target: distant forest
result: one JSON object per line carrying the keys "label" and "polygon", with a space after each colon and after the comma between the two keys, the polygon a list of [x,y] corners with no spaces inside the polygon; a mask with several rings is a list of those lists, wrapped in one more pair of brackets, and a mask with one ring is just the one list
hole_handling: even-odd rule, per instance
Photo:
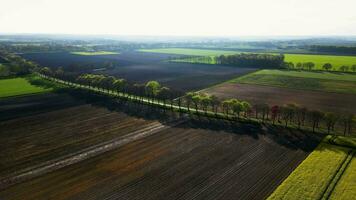
{"label": "distant forest", "polygon": [[309,47],[310,50],[315,52],[328,53],[345,54],[347,54],[356,55],[356,47],[340,46],[328,46],[314,45]]}

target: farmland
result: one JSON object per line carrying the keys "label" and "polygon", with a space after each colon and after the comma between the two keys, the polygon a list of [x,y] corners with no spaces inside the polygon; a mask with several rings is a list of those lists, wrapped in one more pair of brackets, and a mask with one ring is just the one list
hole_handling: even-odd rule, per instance
{"label": "farmland", "polygon": [[22,77],[23,78],[20,78],[0,79],[0,97],[7,97],[23,95],[27,95],[31,94],[42,93],[50,91],[52,89],[46,89],[32,85],[30,84],[26,78]]}
{"label": "farmland", "polygon": [[221,54],[227,55],[239,53],[238,51],[234,51],[218,50],[200,49],[179,48],[178,48],[162,48],[158,49],[140,49],[139,51],[143,52],[156,53],[168,54],[183,55],[202,56],[208,56],[223,55]]}
{"label": "farmland", "polygon": [[[22,55],[26,58],[37,62],[44,66],[57,67],[62,66],[71,69],[73,65],[94,65],[93,69],[101,68],[108,62],[112,62],[115,67],[111,69],[107,69],[96,73],[100,73],[109,75],[113,75],[117,77],[124,78],[131,82],[136,82],[143,83],[152,80],[156,80],[164,85],[174,89],[183,91],[198,90],[226,81],[233,78],[256,70],[252,68],[238,68],[223,66],[199,65],[183,63],[172,63],[166,62],[169,58],[170,54],[165,54],[141,52],[123,52],[118,55],[83,56],[73,55],[69,53],[40,53],[28,54]],[[91,71],[83,71],[86,72],[93,72]]]}
{"label": "farmland", "polygon": [[315,63],[315,69],[322,69],[322,67],[325,63],[329,63],[333,65],[334,69],[338,70],[342,65],[353,66],[351,65],[356,65],[356,56],[342,56],[322,55],[315,55],[295,54],[285,54],[285,60],[288,62],[298,63],[299,62],[311,62]]}
{"label": "farmland", "polygon": [[249,74],[245,76],[234,79],[228,82],[235,83],[252,84],[261,85],[283,87],[294,89],[309,90],[343,93],[356,94],[356,75],[352,74],[333,73],[321,72],[290,71],[276,70],[262,70],[257,72]]}
{"label": "farmland", "polygon": [[355,182],[351,180],[355,177],[356,166],[355,163],[356,160],[355,155],[355,146],[351,148],[344,147],[337,144],[329,144],[325,139],[308,157],[278,188],[268,199],[320,199],[324,198],[337,199],[352,199],[356,186]]}
{"label": "farmland", "polygon": [[[148,120],[144,120],[129,116],[123,113],[114,112],[79,101],[67,95],[51,95],[40,97],[27,97],[4,101],[0,105],[0,110],[8,114],[0,117],[6,121],[0,122],[0,129],[2,141],[2,151],[0,155],[1,160],[0,171],[0,175],[8,174],[15,169],[20,170],[30,166],[39,164],[48,160],[63,156],[71,152],[75,152],[98,143],[110,140],[114,138],[121,137],[129,133],[152,125],[153,121]],[[21,115],[16,115],[20,110],[22,111]],[[57,105],[52,103],[57,101]]]}
{"label": "farmland", "polygon": [[318,72],[293,71],[281,70],[261,70],[256,72],[245,75],[203,90],[201,91],[215,95],[221,99],[236,98],[248,101],[254,104],[266,103],[272,105],[297,104],[312,109],[329,112],[346,113],[356,113],[356,107],[353,102],[356,101],[356,92],[355,88],[356,84],[356,75],[340,73]]}
{"label": "farmland", "polygon": [[356,96],[351,94],[331,93],[322,92],[316,91],[309,91],[292,89],[281,87],[275,87],[259,85],[247,84],[228,83],[224,83],[201,91],[218,96],[222,101],[223,99],[236,98],[248,101],[254,104],[266,103],[272,106],[277,105],[291,104],[295,103],[301,106],[305,106],[310,109],[321,110],[321,111],[342,113],[347,112],[356,113],[356,106],[353,104],[356,100]]}
{"label": "farmland", "polygon": [[166,129],[147,137],[129,143],[115,150],[48,174],[10,187],[0,192],[0,197],[7,199],[41,199],[45,197],[49,198],[74,199],[208,199],[231,199],[237,196],[244,199],[262,199],[267,197],[294,169],[309,153],[318,144],[320,137],[316,135],[307,135],[295,130],[286,130],[270,127],[247,126],[242,125],[238,128],[225,124],[214,124],[215,129],[211,129],[212,122],[207,127],[204,122],[194,121]]}
{"label": "farmland", "polygon": [[[229,55],[238,53],[242,52],[235,51],[215,50],[195,49],[173,48],[168,48],[164,49],[152,49],[142,50],[140,51],[149,52],[162,53],[182,55],[201,56],[201,57],[176,59],[172,61],[176,62],[198,63],[211,64],[217,64],[213,56],[225,55]],[[332,64],[333,68],[332,70],[339,70],[340,67],[344,65],[349,66],[356,65],[356,56],[345,56],[323,55],[319,55],[297,54],[287,54],[289,53],[285,54],[285,62],[292,62],[295,64],[299,62],[301,63],[306,62],[311,62],[315,63],[315,70],[322,70],[322,66],[326,63]]]}
{"label": "farmland", "polygon": [[93,52],[71,52],[71,54],[85,56],[91,56],[106,55],[116,55],[120,53],[116,52],[102,51],[101,51],[97,51]]}

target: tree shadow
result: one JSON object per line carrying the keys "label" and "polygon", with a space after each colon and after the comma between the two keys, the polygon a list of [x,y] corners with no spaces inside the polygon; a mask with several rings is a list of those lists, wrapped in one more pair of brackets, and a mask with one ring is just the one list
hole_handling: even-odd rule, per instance
{"label": "tree shadow", "polygon": [[320,142],[324,135],[291,128],[287,128],[277,125],[264,124],[262,123],[247,121],[242,122],[236,121],[230,121],[219,119],[209,118],[202,115],[198,116],[178,113],[156,107],[119,99],[81,90],[76,90],[72,89],[68,93],[75,98],[97,107],[104,107],[113,112],[120,112],[132,117],[141,118],[145,120],[155,120],[170,127],[171,122],[179,119],[186,120],[186,122],[174,127],[186,129],[201,129],[212,130],[218,132],[223,132],[238,135],[245,135],[259,141],[261,138],[266,138],[275,144],[283,146],[289,149],[300,150],[307,152],[312,152]]}

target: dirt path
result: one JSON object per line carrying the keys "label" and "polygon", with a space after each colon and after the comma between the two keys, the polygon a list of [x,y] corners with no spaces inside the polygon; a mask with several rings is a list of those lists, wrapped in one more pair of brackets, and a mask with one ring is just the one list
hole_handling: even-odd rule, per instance
{"label": "dirt path", "polygon": [[30,167],[20,171],[14,173],[5,177],[0,177],[0,190],[7,188],[15,184],[31,179],[42,175],[82,161],[93,157],[98,155],[120,147],[131,142],[154,134],[158,132],[180,124],[186,120],[179,120],[173,122],[168,125],[163,125],[158,122],[154,123],[150,126],[115,139],[101,143],[91,147],[82,150],[78,152],[67,155],[53,160],[48,161],[39,165]]}

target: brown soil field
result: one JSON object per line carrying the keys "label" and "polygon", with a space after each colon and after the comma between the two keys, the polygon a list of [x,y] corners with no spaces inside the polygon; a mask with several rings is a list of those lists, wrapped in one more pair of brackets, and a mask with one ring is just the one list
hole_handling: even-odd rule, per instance
{"label": "brown soil field", "polygon": [[213,94],[222,99],[235,98],[248,101],[253,104],[262,103],[267,103],[270,105],[282,105],[291,103],[295,103],[299,105],[307,107],[309,109],[315,109],[323,111],[346,113],[350,112],[356,114],[356,95],[324,92],[312,91],[300,90],[277,87],[243,84],[229,83],[225,83],[203,90],[203,91],[208,93]]}
{"label": "brown soil field", "polygon": [[[67,69],[71,69],[74,65],[93,66],[93,69],[81,71],[83,73],[100,73],[108,75],[112,75],[117,77],[124,78],[131,82],[144,83],[151,80],[155,80],[172,89],[184,92],[194,90],[200,90],[237,77],[258,70],[251,68],[247,68],[231,67],[219,65],[190,64],[188,63],[175,63],[167,62],[172,55],[168,54],[153,53],[130,51],[124,51],[117,55],[87,56],[74,55],[69,53],[62,52],[58,53],[42,53],[22,54],[23,57],[29,60],[35,61],[43,66],[47,66],[55,68],[61,66]],[[115,67],[113,69],[96,71],[94,69],[103,67],[106,62],[113,62]]]}
{"label": "brown soil field", "polygon": [[158,122],[156,121],[133,117],[121,112],[111,111],[103,107],[87,104],[68,95],[62,94],[48,94],[44,95],[37,95],[29,97],[15,98],[0,100],[0,144],[1,148],[0,157],[0,177],[19,170],[42,163],[49,160],[78,151],[84,148],[128,134],[134,131],[142,129]]}
{"label": "brown soil field", "polygon": [[[0,192],[0,199],[87,199],[179,199],[264,199],[278,186],[315,147],[320,142],[320,137],[316,135],[306,135],[295,130],[281,129],[256,125],[243,125],[237,127],[221,122],[210,122],[206,125],[193,121],[168,129],[149,136],[129,143],[117,149],[98,156],[23,183],[15,185]],[[224,131],[218,127],[223,127]]]}

